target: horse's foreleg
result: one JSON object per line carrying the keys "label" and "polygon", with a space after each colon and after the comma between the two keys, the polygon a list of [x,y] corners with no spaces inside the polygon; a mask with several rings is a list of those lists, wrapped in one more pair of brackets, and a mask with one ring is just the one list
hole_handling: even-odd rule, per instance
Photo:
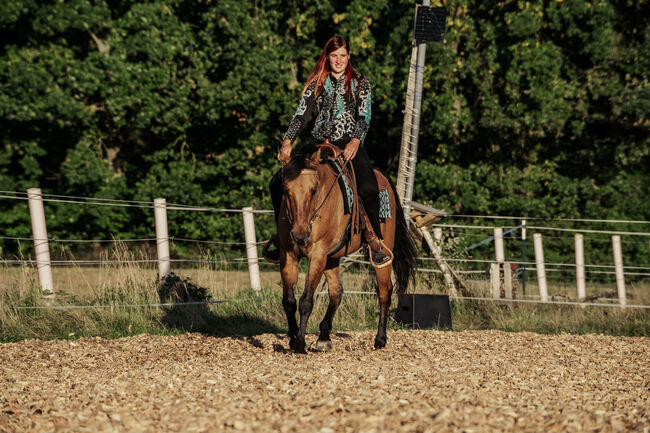
{"label": "horse's foreleg", "polygon": [[386,343],[386,328],[388,315],[390,307],[392,292],[392,283],[391,278],[392,266],[387,266],[387,267],[376,269],[376,273],[378,285],[378,297],[380,309],[378,331],[375,339],[374,346],[377,349],[385,347]]}
{"label": "horse's foreleg", "polygon": [[281,274],[283,286],[283,298],[282,302],[288,322],[288,334],[290,338],[290,347],[294,348],[298,327],[295,315],[297,308],[295,294],[295,290],[298,277],[298,260],[290,254],[286,254],[286,258],[282,258],[281,269]]}
{"label": "horse's foreleg", "polygon": [[301,353],[305,353],[305,338],[308,320],[313,309],[314,295],[315,290],[323,274],[326,261],[325,257],[319,257],[310,259],[306,278],[304,291],[300,299],[298,308],[300,316],[300,324],[295,344],[294,351]]}
{"label": "horse's foreleg", "polygon": [[319,327],[320,329],[320,334],[317,343],[316,349],[324,351],[331,349],[330,333],[332,328],[332,320],[335,313],[341,302],[343,291],[338,268],[339,259],[329,259],[326,266],[324,273],[327,280],[330,302],[326,313]]}

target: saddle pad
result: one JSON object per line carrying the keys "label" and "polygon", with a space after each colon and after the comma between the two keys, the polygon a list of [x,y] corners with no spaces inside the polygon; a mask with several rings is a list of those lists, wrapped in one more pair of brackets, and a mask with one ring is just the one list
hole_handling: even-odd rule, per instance
{"label": "saddle pad", "polygon": [[[389,183],[385,176],[376,170],[375,171],[375,176],[376,176],[379,188],[379,204],[380,202],[379,218],[390,218],[391,216],[390,200],[388,191]],[[339,186],[344,197],[344,210],[345,214],[350,214],[353,206],[354,194],[346,176],[340,176],[338,182],[339,182]],[[334,159],[327,159],[328,163],[336,175],[340,174],[341,168],[340,166]]]}
{"label": "saddle pad", "polygon": [[[338,178],[338,182],[342,193],[344,197],[344,214],[350,214],[353,206],[354,194],[352,188],[347,179],[347,177],[342,175]],[[331,159],[327,159],[328,163],[337,176],[341,171],[341,167],[335,160]]]}
{"label": "saddle pad", "polygon": [[390,185],[387,179],[383,174],[376,170],[375,169],[375,174],[377,181],[379,189],[379,204],[380,202],[379,218],[383,219],[391,217],[390,198],[389,194],[388,189]]}

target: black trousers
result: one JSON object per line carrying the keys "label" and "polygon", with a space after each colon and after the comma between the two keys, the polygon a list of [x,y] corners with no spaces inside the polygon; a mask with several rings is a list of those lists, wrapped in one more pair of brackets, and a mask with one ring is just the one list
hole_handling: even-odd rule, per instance
{"label": "black trousers", "polygon": [[[383,239],[381,232],[379,213],[380,206],[379,199],[379,190],[375,174],[365,147],[360,146],[358,152],[351,162],[354,169],[357,185],[357,190],[374,231],[379,238]],[[282,185],[281,172],[279,169],[271,180],[269,185],[275,214],[276,224],[277,225],[282,198]],[[317,151],[316,143],[312,142],[291,153],[297,153],[310,155]],[[343,143],[331,142],[343,150],[348,142]]]}

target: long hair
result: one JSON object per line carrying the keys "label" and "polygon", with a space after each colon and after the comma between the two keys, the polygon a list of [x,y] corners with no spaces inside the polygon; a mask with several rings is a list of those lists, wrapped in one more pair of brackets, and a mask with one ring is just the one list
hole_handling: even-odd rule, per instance
{"label": "long hair", "polygon": [[[309,77],[303,90],[303,94],[313,81],[316,81],[315,91],[315,95],[319,94],[322,88],[328,75],[331,71],[328,57],[330,53],[344,46],[349,55],[350,51],[348,42],[343,36],[335,35],[329,39],[325,46],[321,55]],[[351,90],[351,80],[357,76],[356,70],[352,66],[348,56],[348,63],[345,72],[345,88],[347,93],[350,94]]]}

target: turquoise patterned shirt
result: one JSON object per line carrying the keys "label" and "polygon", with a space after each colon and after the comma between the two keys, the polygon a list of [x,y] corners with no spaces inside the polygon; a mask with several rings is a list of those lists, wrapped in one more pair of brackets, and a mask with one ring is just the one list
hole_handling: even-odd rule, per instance
{"label": "turquoise patterned shirt", "polygon": [[328,138],[333,142],[348,142],[353,138],[357,138],[363,144],[369,128],[371,117],[371,87],[369,81],[360,74],[351,80],[351,91],[349,95],[345,89],[345,73],[338,80],[330,74],[325,81],[320,92],[315,96],[316,80],[312,81],[300,99],[297,109],[290,123],[284,139],[289,139],[292,143],[308,123],[315,108],[317,115],[311,134],[312,140],[323,141]]}

